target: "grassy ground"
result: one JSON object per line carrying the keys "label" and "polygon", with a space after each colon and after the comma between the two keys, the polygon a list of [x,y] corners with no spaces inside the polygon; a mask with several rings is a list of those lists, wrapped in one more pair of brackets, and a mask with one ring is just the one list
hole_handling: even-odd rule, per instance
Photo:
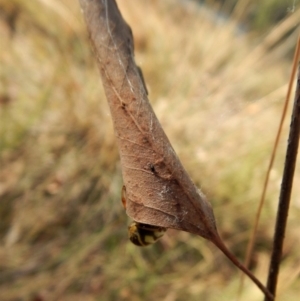
{"label": "grassy ground", "polygon": [[[44,300],[162,300],[166,301],[197,300],[233,300],[236,295],[240,274],[216,248],[202,239],[186,233],[169,230],[162,240],[151,247],[140,249],[128,243],[126,226],[128,221],[120,202],[122,182],[120,167],[109,111],[89,43],[78,3],[74,1],[0,0],[0,34],[1,38],[0,135],[0,301]],[[233,20],[221,21],[210,11],[174,1],[120,1],[121,11],[133,30],[136,46],[136,60],[142,68],[154,109],[181,159],[195,182],[208,196],[213,205],[220,234],[234,253],[243,260],[282,108],[291,66],[288,58],[296,41],[296,35],[283,39],[299,18],[299,10],[289,16],[262,39],[241,32]],[[300,203],[300,171],[298,163],[279,284],[278,300],[298,300],[300,281],[299,233]],[[264,282],[268,267],[288,124],[287,120],[276,163],[272,171],[267,200],[259,227],[258,240],[251,266],[254,273]],[[260,291],[247,279],[242,300],[263,300]]]}

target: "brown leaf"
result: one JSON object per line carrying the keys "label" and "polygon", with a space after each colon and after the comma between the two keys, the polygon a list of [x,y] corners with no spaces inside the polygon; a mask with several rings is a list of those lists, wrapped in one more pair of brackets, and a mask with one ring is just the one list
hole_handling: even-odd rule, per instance
{"label": "brown leaf", "polygon": [[238,261],[228,250],[220,238],[217,231],[213,212],[210,204],[202,193],[194,184],[183,167],[162,128],[147,98],[147,93],[141,73],[134,60],[133,39],[131,29],[123,19],[119,11],[115,1],[80,0],[81,5],[101,74],[103,84],[110,108],[121,159],[123,178],[127,196],[126,203],[127,214],[134,220],[141,223],[167,228],[171,228],[185,231],[199,235],[211,241],[242,270],[250,276],[253,280],[265,293],[269,294],[262,284],[245,268]]}
{"label": "brown leaf", "polygon": [[84,10],[88,2],[90,3],[90,8],[87,12],[86,17],[90,23],[89,29],[90,35],[99,64],[103,83],[109,103],[120,153],[124,183],[127,191],[127,214],[136,221],[158,226],[186,231],[203,236],[208,239],[216,235],[216,229],[213,212],[211,206],[204,196],[194,185],[177,157],[156,116],[148,100],[144,84],[134,60],[133,47],[133,38],[130,28],[121,17],[117,7],[113,1],[108,1],[109,9],[99,9],[96,1],[82,1]]}

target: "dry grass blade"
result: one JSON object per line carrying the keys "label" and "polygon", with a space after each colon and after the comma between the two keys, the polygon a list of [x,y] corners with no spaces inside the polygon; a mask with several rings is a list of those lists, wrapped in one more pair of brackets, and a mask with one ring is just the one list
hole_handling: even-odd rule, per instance
{"label": "dry grass blade", "polygon": [[153,111],[147,97],[147,93],[141,73],[134,60],[133,41],[131,29],[123,19],[119,11],[115,1],[80,0],[86,22],[97,60],[106,94],[109,103],[120,153],[124,183],[126,187],[127,201],[126,208],[127,214],[137,222],[168,228],[172,228],[185,231],[199,235],[211,241],[237,266],[247,274],[268,297],[272,299],[272,295],[268,291],[251,272],[244,267],[228,250],[220,238],[217,231],[213,212],[210,204],[202,193],[193,183],[180,162]]}

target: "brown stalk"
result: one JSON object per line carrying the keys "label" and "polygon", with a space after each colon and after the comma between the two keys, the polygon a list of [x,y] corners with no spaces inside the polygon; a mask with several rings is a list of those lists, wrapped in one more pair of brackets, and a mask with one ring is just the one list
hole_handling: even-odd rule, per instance
{"label": "brown stalk", "polygon": [[106,95],[110,108],[119,149],[124,183],[126,190],[126,212],[133,220],[142,223],[185,231],[204,237],[214,243],[229,259],[249,276],[265,294],[272,299],[272,296],[253,274],[242,265],[226,247],[219,237],[212,208],[204,195],[194,184],[179,160],[160,124],[147,98],[147,91],[140,70],[134,60],[133,38],[131,29],[123,19],[114,0],[79,0],[87,26],[91,41],[97,61]]}
{"label": "brown stalk", "polygon": [[[285,162],[281,187],[278,206],[272,253],[271,258],[267,283],[267,287],[271,293],[275,296],[280,265],[283,245],[287,221],[291,194],[296,163],[299,144],[300,124],[300,65],[298,68],[297,84],[291,121]],[[298,45],[296,53],[296,62],[293,66],[298,66],[300,55],[300,41],[298,38]],[[265,296],[265,301],[270,301],[271,299],[267,296]]]}
{"label": "brown stalk", "polygon": [[[244,264],[248,269],[252,256],[255,243],[258,226],[265,199],[266,194],[268,186],[270,174],[273,166],[281,134],[291,94],[294,80],[296,75],[297,67],[297,62],[299,61],[300,45],[300,39],[299,37],[294,56],[291,74],[288,86],[287,94],[285,100],[283,109],[279,125],[275,140],[273,147],[271,156],[265,178],[261,197],[259,203],[255,218],[254,223],[249,241],[247,247],[246,255]],[[238,297],[239,299],[243,286],[244,274],[242,274],[239,288]]]}

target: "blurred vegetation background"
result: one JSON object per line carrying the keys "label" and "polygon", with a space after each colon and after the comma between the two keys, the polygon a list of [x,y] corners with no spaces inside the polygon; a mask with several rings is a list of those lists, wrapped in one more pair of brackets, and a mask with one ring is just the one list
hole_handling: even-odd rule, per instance
{"label": "blurred vegetation background", "polygon": [[[78,3],[71,0],[0,0],[0,31],[1,41],[0,64],[0,301],[96,300],[162,300],[166,301],[197,300],[232,300],[236,298],[240,272],[210,243],[187,233],[171,230],[155,245],[145,248],[138,248],[128,242],[127,235],[128,220],[121,204],[120,195],[122,180],[118,154],[108,108]],[[142,68],[154,109],[174,147],[193,180],[207,195],[213,206],[220,234],[234,254],[243,260],[254,219],[289,80],[292,54],[299,31],[300,3],[292,0],[234,1],[185,1],[173,0],[159,1],[133,0],[118,1],[122,14],[133,30],[137,62]],[[300,283],[300,223],[300,168],[298,163],[296,173],[278,290],[278,300],[298,300]],[[264,283],[268,267],[289,123],[287,119],[270,181],[266,203],[259,226],[259,232],[251,269]],[[261,293],[247,278],[241,300],[263,300]]]}

